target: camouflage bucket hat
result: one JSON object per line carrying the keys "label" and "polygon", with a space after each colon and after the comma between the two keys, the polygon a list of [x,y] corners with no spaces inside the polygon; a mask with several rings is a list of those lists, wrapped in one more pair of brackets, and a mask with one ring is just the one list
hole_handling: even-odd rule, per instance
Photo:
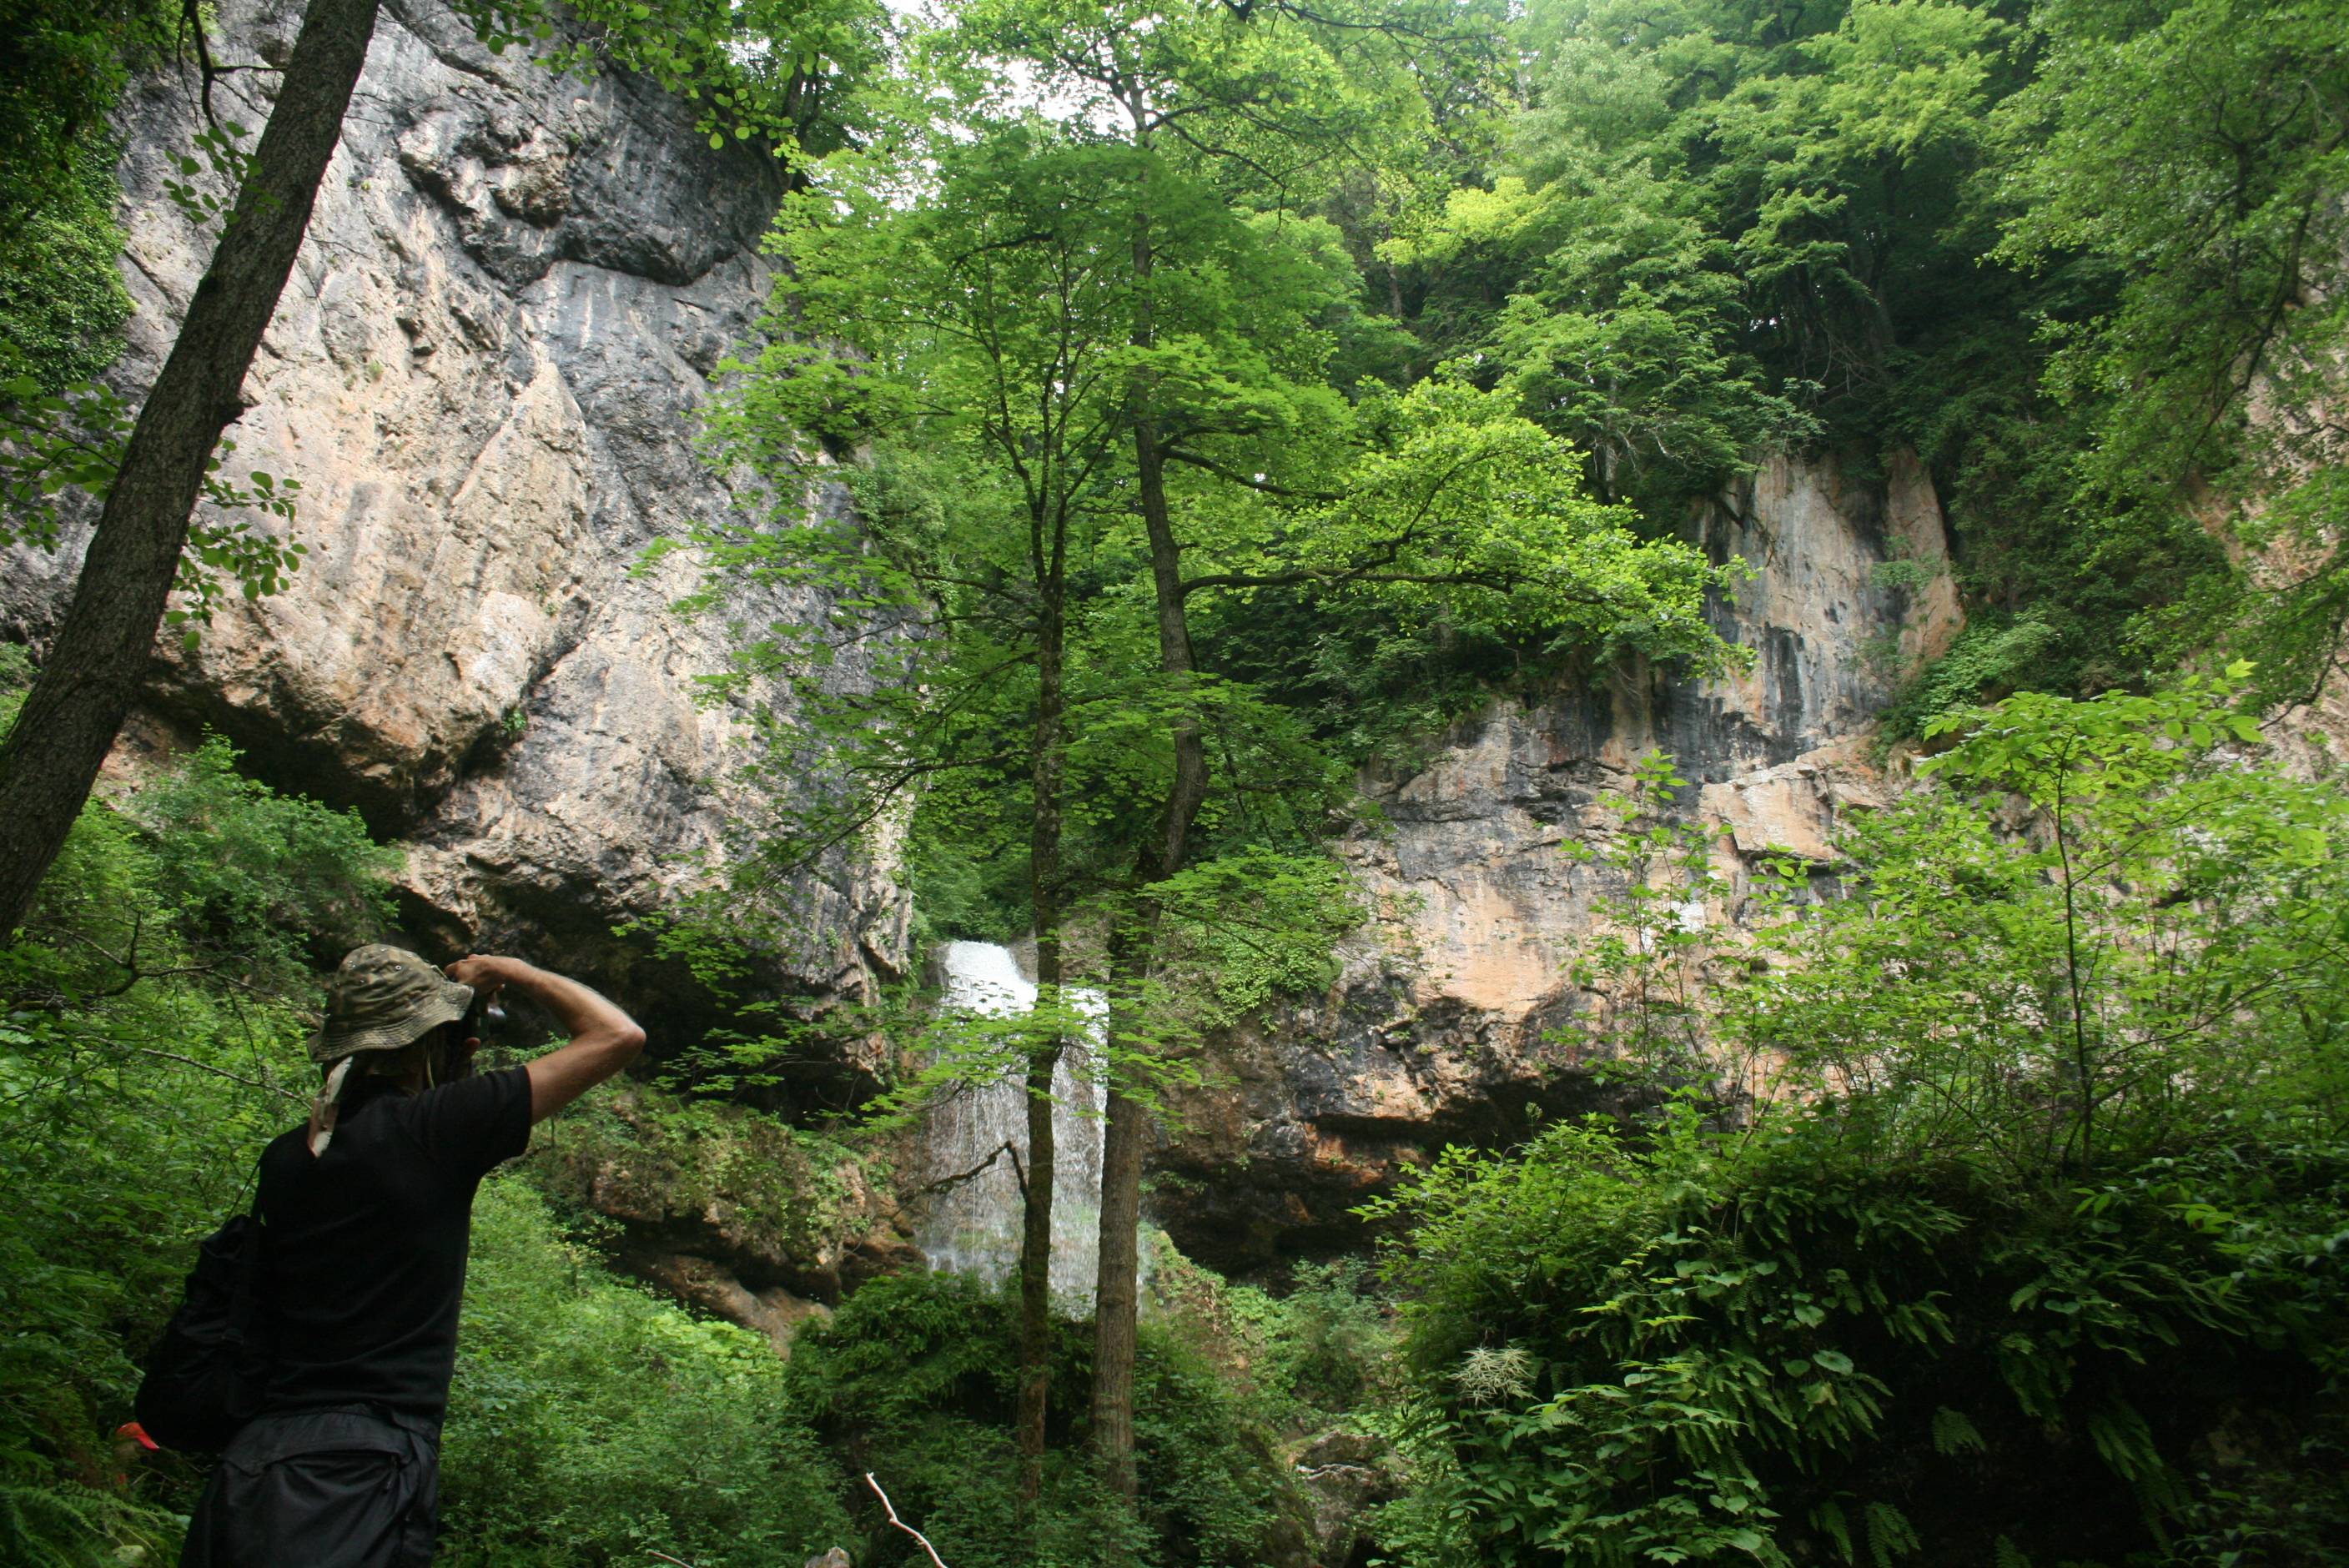
{"label": "camouflage bucket hat", "polygon": [[310,1043],[310,1057],[325,1064],[367,1051],[395,1049],[409,1044],[435,1026],[462,1018],[474,997],[472,987],[449,980],[429,962],[413,952],[380,944],[359,947],[348,954],[327,983],[324,1024]]}

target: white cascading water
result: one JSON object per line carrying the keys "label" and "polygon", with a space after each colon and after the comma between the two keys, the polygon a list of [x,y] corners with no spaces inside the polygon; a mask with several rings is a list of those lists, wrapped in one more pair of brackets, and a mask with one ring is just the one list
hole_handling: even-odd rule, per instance
{"label": "white cascading water", "polygon": [[[1009,1159],[998,1153],[1008,1144],[1017,1151],[1022,1171],[1028,1161],[1025,1094],[1018,1071],[1008,1070],[992,1083],[954,1085],[935,1099],[926,1118],[926,1181],[940,1183],[962,1176],[994,1158],[980,1173],[935,1192],[915,1239],[933,1268],[973,1274],[993,1285],[1009,1277],[1018,1267],[1023,1214],[1019,1181]],[[1105,1090],[1091,1062],[1106,1004],[1097,991],[1071,987],[1070,1004],[1092,1021],[1085,1043],[1071,1042],[1056,1068],[1053,1094],[1055,1162],[1050,1284],[1053,1295],[1081,1315],[1089,1314],[1096,1278]],[[996,944],[956,940],[946,944],[941,955],[946,980],[942,1006],[998,1016],[1013,1016],[1033,1008],[1039,988],[1021,975],[1010,950]]]}

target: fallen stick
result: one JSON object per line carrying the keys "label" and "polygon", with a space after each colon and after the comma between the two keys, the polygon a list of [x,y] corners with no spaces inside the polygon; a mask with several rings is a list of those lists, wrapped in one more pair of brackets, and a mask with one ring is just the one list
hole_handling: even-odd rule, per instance
{"label": "fallen stick", "polygon": [[936,1568],[948,1568],[933,1546],[922,1533],[900,1519],[888,1497],[872,1472],[866,1472],[864,1478],[868,1485],[875,1493],[884,1505],[889,1523],[912,1536],[921,1546]]}

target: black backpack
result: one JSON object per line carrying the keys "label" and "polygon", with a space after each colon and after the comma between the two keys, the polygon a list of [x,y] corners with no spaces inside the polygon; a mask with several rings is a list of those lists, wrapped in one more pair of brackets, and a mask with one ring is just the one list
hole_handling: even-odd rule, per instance
{"label": "black backpack", "polygon": [[195,1452],[219,1451],[258,1410],[269,1370],[271,1352],[260,1283],[264,1225],[257,1212],[236,1214],[201,1243],[196,1263],[187,1278],[182,1300],[149,1357],[133,1410],[149,1436],[164,1447]]}

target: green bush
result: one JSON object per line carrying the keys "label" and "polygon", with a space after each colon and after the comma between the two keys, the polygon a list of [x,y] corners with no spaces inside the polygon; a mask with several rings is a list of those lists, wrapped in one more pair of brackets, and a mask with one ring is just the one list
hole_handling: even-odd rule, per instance
{"label": "green bush", "polygon": [[[1991,1560],[1999,1541],[2053,1560],[2118,1562],[2213,1510],[2212,1478],[2271,1488],[2269,1516],[2231,1518],[2238,1538],[2348,1529],[2341,1345],[2349,1327],[2349,1260],[2341,1256],[2339,1216],[2349,1199],[2349,1141],[2294,1144],[2289,1126],[2245,1125],[2240,1143],[2109,1172],[2094,1189],[2023,1193],[1967,1170],[1887,1169],[1857,1157],[1819,1121],[1733,1143],[1702,1139],[1690,1118],[1650,1149],[1629,1149],[1610,1132],[1556,1128],[1518,1158],[1454,1154],[1410,1199],[1419,1227],[1398,1275],[1413,1291],[1413,1353],[1431,1390],[1420,1438],[1435,1458],[1432,1483],[1392,1513],[1389,1542],[1411,1563],[1626,1563],[1647,1558],[1888,1563],[1922,1542],[1939,1560]],[[2268,1540],[2266,1562],[2308,1561]]]}
{"label": "green bush", "polygon": [[2044,1562],[2296,1563],[2348,1561],[2349,1127],[2340,983],[2349,802],[2257,761],[2258,727],[2232,707],[2230,681],[2079,702],[2027,695],[1964,720],[1971,731],[1933,766],[1944,787],[1910,798],[1846,835],[1836,897],[1793,866],[1752,905],[1758,930],[1717,933],[1686,1018],[1728,1063],[1767,1064],[1775,1079],[1739,1114],[1733,1085],[1689,1087],[1649,1120],[1555,1127],[1515,1155],[1453,1150],[1376,1214],[1410,1222],[1390,1254],[1422,1390],[1406,1428],[1417,1484],[1382,1522],[1391,1559],[1428,1568],[1456,1563]]}
{"label": "green bush", "polygon": [[707,1568],[763,1568],[853,1542],[842,1501],[844,1478],[786,1410],[783,1366],[763,1336],[730,1325],[701,1320],[606,1273],[587,1250],[560,1236],[544,1202],[520,1176],[489,1181],[477,1200],[465,1312],[443,1455],[443,1560],[460,1568],[526,1563],[541,1568],[646,1562],[654,1549]]}
{"label": "green bush", "polygon": [[0,381],[26,374],[47,392],[96,377],[120,353],[123,327],[134,307],[115,266],[125,237],[111,211],[119,194],[112,169],[116,149],[103,140],[88,140],[72,148],[68,172],[36,191],[10,175],[0,175],[0,232],[8,239],[0,265]]}
{"label": "green bush", "polygon": [[1367,1259],[1294,1264],[1283,1290],[1232,1284],[1181,1255],[1162,1233],[1156,1233],[1149,1264],[1150,1309],[1163,1333],[1208,1364],[1268,1429],[1293,1438],[1374,1420],[1376,1411],[1401,1391],[1394,1375],[1400,1332]]}
{"label": "green bush", "polygon": [[[795,1405],[854,1471],[874,1473],[903,1515],[925,1532],[953,1568],[1238,1567],[1278,1561],[1297,1537],[1269,1446],[1205,1361],[1155,1326],[1145,1325],[1137,1358],[1135,1405],[1140,1495],[1131,1511],[1099,1487],[1081,1451],[1086,1435],[1092,1346],[1089,1325],[1060,1322],[1053,1349],[1052,1404],[1044,1492],[1030,1522],[1020,1519],[1010,1426],[1017,1362],[1017,1305],[959,1275],[916,1274],[877,1279],[852,1295],[830,1323],[806,1331],[795,1344],[789,1378]],[[890,1532],[868,1494],[860,1513],[877,1565],[923,1562],[908,1538]]]}

